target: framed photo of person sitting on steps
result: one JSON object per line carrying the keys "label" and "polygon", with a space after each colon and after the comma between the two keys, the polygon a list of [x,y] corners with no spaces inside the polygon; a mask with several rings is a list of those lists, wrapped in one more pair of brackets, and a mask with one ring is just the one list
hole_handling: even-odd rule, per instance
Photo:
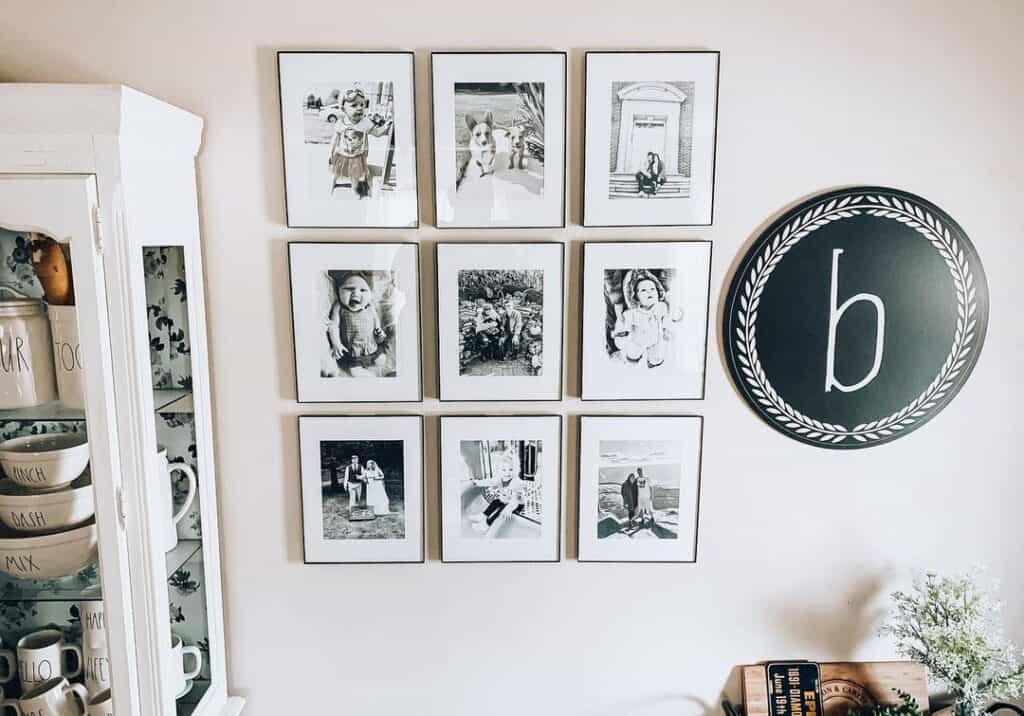
{"label": "framed photo of person sitting on steps", "polygon": [[702,418],[693,416],[580,416],[579,453],[578,560],[582,562],[696,562],[701,462]]}
{"label": "framed photo of person sitting on steps", "polygon": [[563,297],[564,245],[560,242],[537,243],[438,243],[437,248],[437,326],[439,357],[439,397],[441,401],[540,400],[560,400],[562,393]]}
{"label": "framed photo of person sitting on steps", "polygon": [[566,52],[436,52],[431,54],[432,70],[435,195],[436,225],[440,228],[544,228],[565,226],[565,200]]}
{"label": "framed photo of person sitting on steps", "polygon": [[309,563],[349,563],[424,562],[423,479],[423,420],[421,416],[299,416],[299,440],[304,542],[304,562]]}
{"label": "framed photo of person sitting on steps", "polygon": [[562,416],[521,416],[444,416],[440,418],[441,515],[442,533],[441,555],[444,562],[553,562],[560,561]]}
{"label": "framed photo of person sitting on steps", "polygon": [[677,51],[613,52],[586,52],[585,87],[585,142],[583,226],[696,226],[712,224],[718,88],[719,52],[706,51]]}
{"label": "framed photo of person sitting on steps", "polygon": [[291,227],[411,228],[418,227],[413,52],[293,52],[278,52],[287,224]]}

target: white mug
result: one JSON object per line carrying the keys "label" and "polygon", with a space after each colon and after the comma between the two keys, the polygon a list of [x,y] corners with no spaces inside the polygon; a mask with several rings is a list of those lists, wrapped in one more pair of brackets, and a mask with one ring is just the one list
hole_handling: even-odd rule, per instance
{"label": "white mug", "polygon": [[[203,662],[201,651],[195,646],[184,646],[181,638],[176,635],[172,635],[171,657],[168,661],[167,683],[171,692],[178,698],[187,693],[190,687],[189,681],[198,677],[201,671]],[[195,661],[194,670],[186,671],[184,661],[188,656],[192,656]]]}
{"label": "white mug", "polygon": [[89,701],[87,711],[88,716],[114,716],[113,703],[110,690],[109,688],[91,697]]}
{"label": "white mug", "polygon": [[0,649],[0,684],[6,684],[12,681],[17,675],[17,659],[16,654],[13,650],[5,649]]}
{"label": "white mug", "polygon": [[[103,600],[92,600],[79,603],[79,614],[83,631],[82,645],[86,648],[105,648],[107,643],[105,623],[105,609]],[[0,667],[0,678],[2,678],[2,667]]]}
{"label": "white mug", "polygon": [[57,677],[43,682],[34,688],[22,695],[18,702],[18,711],[21,716],[85,716],[86,710],[87,694],[84,686],[80,684],[69,684],[64,677]]}
{"label": "white mug", "polygon": [[84,661],[84,682],[88,693],[91,697],[111,687],[110,661],[106,647],[91,647],[87,646],[83,649]]}
{"label": "white mug", "polygon": [[[178,544],[177,525],[185,516],[196,495],[197,485],[197,477],[190,467],[182,463],[170,463],[167,458],[166,449],[161,449],[158,454],[158,460],[160,469],[159,484],[161,504],[165,505],[166,512],[170,519],[163,522],[164,536],[164,551],[172,551]],[[181,472],[188,478],[188,492],[184,502],[178,511],[174,513],[173,496],[171,478],[174,472]]]}
{"label": "white mug", "polygon": [[[43,683],[63,676],[76,677],[82,673],[83,657],[80,647],[64,643],[63,633],[56,629],[45,629],[28,634],[17,642],[17,653],[19,665],[19,672],[23,693]],[[72,654],[76,657],[74,667],[67,666],[66,655]]]}

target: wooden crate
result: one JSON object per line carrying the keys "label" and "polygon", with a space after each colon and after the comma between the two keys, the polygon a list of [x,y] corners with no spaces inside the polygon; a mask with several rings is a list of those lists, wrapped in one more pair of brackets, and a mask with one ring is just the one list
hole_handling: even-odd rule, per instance
{"label": "wooden crate", "polygon": [[[867,703],[894,704],[900,702],[896,689],[906,692],[916,699],[924,715],[928,716],[929,710],[926,667],[914,662],[898,661],[883,662],[837,662],[820,664],[821,683],[825,716],[844,716],[850,707]],[[766,664],[743,666],[742,677],[743,697],[747,716],[770,716],[768,697]]]}

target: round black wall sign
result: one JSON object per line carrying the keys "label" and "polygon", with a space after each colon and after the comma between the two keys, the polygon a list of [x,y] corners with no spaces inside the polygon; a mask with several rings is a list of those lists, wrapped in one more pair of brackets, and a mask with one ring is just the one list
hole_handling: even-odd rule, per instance
{"label": "round black wall sign", "polygon": [[790,437],[816,446],[839,449],[868,447],[890,441],[917,428],[936,415],[956,395],[972,371],[984,343],[989,309],[987,283],[977,252],[960,226],[940,208],[913,194],[881,187],[857,187],[826,193],[798,205],[776,221],[753,243],[733,279],[725,305],[723,338],[731,377],[746,400],[767,423]]}

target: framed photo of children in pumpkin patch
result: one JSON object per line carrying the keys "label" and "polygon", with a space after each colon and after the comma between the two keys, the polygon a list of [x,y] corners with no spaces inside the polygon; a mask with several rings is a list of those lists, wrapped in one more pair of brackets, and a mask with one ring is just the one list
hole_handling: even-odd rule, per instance
{"label": "framed photo of children in pumpkin patch", "polygon": [[439,396],[441,401],[536,400],[560,400],[562,392],[562,358],[564,245],[559,242],[501,244],[439,243],[436,249],[439,370]]}
{"label": "framed photo of children in pumpkin patch", "polygon": [[436,224],[438,228],[565,227],[565,200],[566,52],[436,52],[431,54],[432,74],[435,195]]}
{"label": "framed photo of children in pumpkin patch", "polygon": [[299,416],[299,442],[305,563],[424,562],[423,441],[423,418],[419,416]]}
{"label": "framed photo of children in pumpkin patch", "polygon": [[289,252],[296,377],[298,402],[395,402],[422,401],[419,296],[419,246],[412,243],[381,243],[375,244],[291,242]]}
{"label": "framed photo of children in pumpkin patch", "polygon": [[701,399],[704,395],[711,257],[711,241],[666,241],[662,242],[584,242],[581,371],[583,400],[616,400]]}
{"label": "framed photo of children in pumpkin patch", "polygon": [[415,136],[414,61],[412,52],[278,52],[278,57],[285,178],[287,225],[293,227],[409,228],[418,226]]}
{"label": "framed photo of children in pumpkin patch", "polygon": [[562,416],[521,416],[442,416],[440,420],[441,555],[444,562],[554,562],[560,560]]}

